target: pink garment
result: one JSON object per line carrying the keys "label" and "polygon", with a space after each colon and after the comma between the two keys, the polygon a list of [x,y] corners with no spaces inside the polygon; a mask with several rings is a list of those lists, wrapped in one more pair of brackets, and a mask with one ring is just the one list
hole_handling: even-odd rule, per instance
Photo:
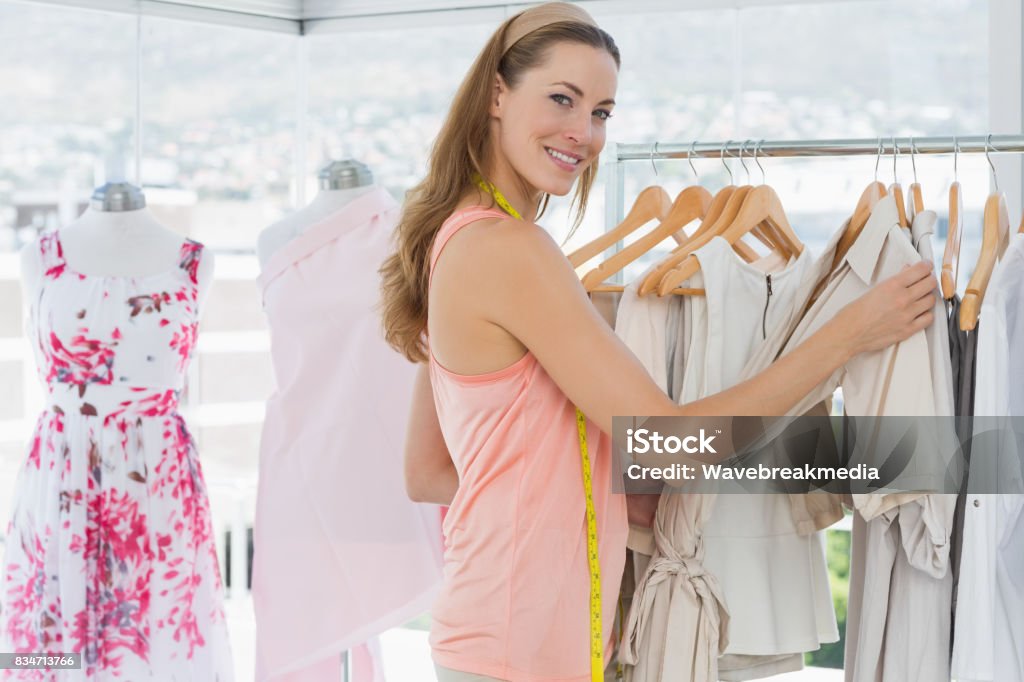
{"label": "pink garment", "polygon": [[[431,643],[434,661],[445,668],[519,682],[590,682],[589,637],[589,575],[586,553],[584,492],[574,406],[529,351],[507,368],[481,375],[460,375],[444,369],[431,354],[430,369],[439,422],[461,482],[445,520],[445,584],[432,612]],[[593,495],[597,519],[602,593],[603,641],[607,642],[606,661],[611,652],[613,625],[624,561],[627,526],[625,496],[611,493],[612,460],[609,437],[588,420],[588,444],[593,470]],[[451,235],[467,224],[487,217],[506,217],[493,209],[474,208],[454,214],[442,227],[435,240],[431,269]]]}
{"label": "pink garment", "polygon": [[339,653],[427,611],[441,583],[440,515],[437,507],[411,503],[404,489],[403,454],[415,367],[383,341],[378,307],[379,266],[389,252],[398,206],[383,189],[358,197],[329,218],[311,226],[273,255],[259,280],[271,331],[271,346],[277,389],[268,402],[261,444],[259,485],[256,509],[253,593],[257,624],[257,680],[305,670],[304,680],[339,679],[337,674],[320,677],[324,659],[339,661]]}

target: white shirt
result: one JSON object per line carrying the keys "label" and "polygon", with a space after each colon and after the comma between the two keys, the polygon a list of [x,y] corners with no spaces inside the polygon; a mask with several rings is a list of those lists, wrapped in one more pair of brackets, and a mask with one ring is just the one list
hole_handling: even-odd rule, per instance
{"label": "white shirt", "polygon": [[[743,494],[705,495],[713,509],[703,528],[706,568],[719,579],[730,615],[728,659],[720,661],[722,679],[751,679],[765,676],[755,669],[766,662],[763,657],[802,653],[817,650],[821,644],[839,640],[820,533],[800,533],[795,523],[787,494]],[[701,266],[705,296],[691,298],[692,325],[681,402],[693,401],[733,387],[751,355],[786,318],[814,261],[807,250],[787,262],[774,253],[753,263],[744,262],[721,236],[694,252]],[[775,617],[785,611],[786,619]]]}
{"label": "white shirt", "polygon": [[[954,677],[962,682],[975,681],[1024,682],[1024,514],[1024,496],[1016,494],[973,494],[969,494],[965,511],[963,547],[956,613],[952,666]],[[1024,342],[1024,234],[1015,234],[989,282],[979,318],[975,399],[975,435],[998,424],[994,419],[984,417],[1024,416],[1024,357],[1019,350]],[[976,481],[998,454],[1001,463],[1014,462],[1017,456],[1013,440],[996,443],[986,439],[985,444],[1003,448],[999,453],[976,445],[972,452],[971,481]],[[1000,483],[1019,490],[1019,472],[1000,471]]]}

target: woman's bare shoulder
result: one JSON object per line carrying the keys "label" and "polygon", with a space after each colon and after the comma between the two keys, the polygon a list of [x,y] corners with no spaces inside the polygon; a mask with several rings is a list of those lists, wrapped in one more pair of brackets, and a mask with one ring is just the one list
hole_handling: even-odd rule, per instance
{"label": "woman's bare shoulder", "polygon": [[564,256],[551,235],[541,227],[531,222],[520,220],[510,217],[490,217],[475,221],[462,229],[451,238],[451,245],[468,252],[477,258],[485,258],[493,260],[495,265],[514,264],[525,258],[544,257],[556,257],[556,262],[565,260]]}

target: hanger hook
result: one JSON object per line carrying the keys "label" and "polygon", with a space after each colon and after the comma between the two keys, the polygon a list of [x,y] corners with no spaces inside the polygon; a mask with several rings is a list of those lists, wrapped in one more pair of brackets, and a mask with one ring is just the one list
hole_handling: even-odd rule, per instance
{"label": "hanger hook", "polygon": [[750,184],[750,174],[749,169],[746,164],[743,158],[743,154],[745,150],[748,140],[744,140],[741,144],[739,150],[739,159],[742,166],[746,174],[747,180],[747,184]]}
{"label": "hanger hook", "polygon": [[760,170],[762,174],[762,185],[766,183],[766,175],[763,166],[762,166],[758,157],[758,152],[765,140],[761,139],[755,146],[754,155],[754,160]]}
{"label": "hanger hook", "polygon": [[958,139],[955,135],[954,138],[954,182],[958,182],[958,164],[959,144]]}
{"label": "hanger hook", "polygon": [[658,142],[656,141],[653,145],[651,150],[650,159],[652,167],[657,178],[658,174],[659,175],[657,167],[654,161],[654,156],[657,152]]}
{"label": "hanger hook", "polygon": [[875,182],[878,182],[878,170],[881,156],[883,151],[882,139],[880,136],[877,140],[877,145],[876,163],[874,177]]}
{"label": "hanger hook", "polygon": [[892,138],[893,148],[893,160],[894,182],[895,184],[899,184],[897,173],[897,162],[899,154],[899,148],[897,143],[897,139],[894,135]]}
{"label": "hanger hook", "polygon": [[699,176],[693,164],[691,156],[695,152],[696,140],[693,140],[690,148],[687,153],[687,159],[696,180],[699,185]]}
{"label": "hanger hook", "polygon": [[916,155],[917,151],[915,142],[913,137],[910,138],[912,169],[913,171],[914,184],[918,184],[918,181],[916,171]]}
{"label": "hanger hook", "polygon": [[730,179],[729,185],[734,184],[734,180],[732,172],[728,165],[725,161],[725,156],[726,150],[728,146],[732,141],[728,139],[723,145],[721,150],[720,157],[721,160],[726,169]]}
{"label": "hanger hook", "polygon": [[989,155],[989,148],[991,147],[993,151],[997,151],[991,144],[992,133],[990,133],[987,137],[985,145],[985,155],[992,172],[993,179],[996,192],[999,193],[998,180],[996,170]]}

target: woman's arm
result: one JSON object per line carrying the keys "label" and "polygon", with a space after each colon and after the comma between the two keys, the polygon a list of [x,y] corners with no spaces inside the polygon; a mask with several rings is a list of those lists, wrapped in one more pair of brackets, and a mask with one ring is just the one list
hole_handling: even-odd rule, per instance
{"label": "woman's arm", "polygon": [[419,366],[415,380],[406,440],[404,461],[406,491],[412,501],[450,505],[459,484],[458,475],[441,432],[432,391],[428,365],[424,363]]}
{"label": "woman's arm", "polygon": [[596,312],[570,265],[549,235],[535,225],[509,220],[495,225],[484,238],[477,234],[472,250],[475,259],[483,259],[488,276],[471,284],[477,296],[483,297],[491,322],[501,326],[533,352],[540,363],[573,402],[606,433],[611,433],[613,415],[686,416],[783,415],[855,353],[886,347],[931,324],[936,281],[928,264],[920,263],[883,282],[841,311],[834,319],[790,353],[753,378],[720,393],[680,406],[673,403],[649,376],[645,369]]}

